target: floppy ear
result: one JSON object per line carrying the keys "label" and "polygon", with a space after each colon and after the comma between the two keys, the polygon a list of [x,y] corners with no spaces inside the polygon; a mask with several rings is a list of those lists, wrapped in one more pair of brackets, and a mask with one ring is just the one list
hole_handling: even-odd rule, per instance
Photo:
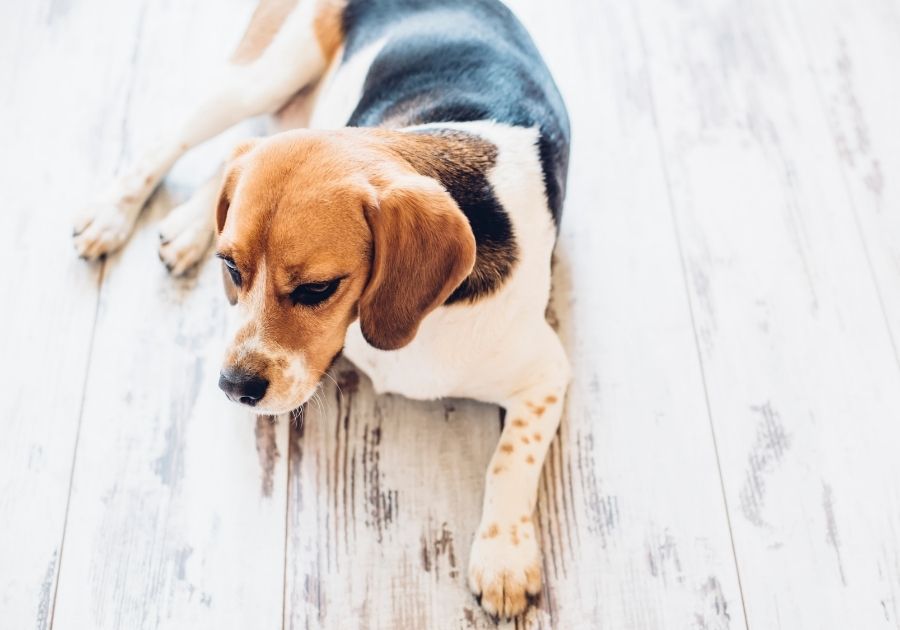
{"label": "floppy ear", "polygon": [[395,182],[381,194],[379,203],[365,206],[365,215],[373,236],[374,255],[368,284],[360,297],[359,311],[362,333],[370,345],[383,350],[391,350],[403,347],[413,339],[423,318],[443,303],[473,269],[477,247],[467,219],[450,195],[433,179],[420,176],[409,176]]}
{"label": "floppy ear", "polygon": [[260,139],[254,138],[250,138],[238,143],[233,149],[227,161],[224,175],[218,198],[216,214],[216,226],[218,235],[222,232],[229,207],[239,174],[239,169],[235,162],[242,156],[250,151],[258,145]]}

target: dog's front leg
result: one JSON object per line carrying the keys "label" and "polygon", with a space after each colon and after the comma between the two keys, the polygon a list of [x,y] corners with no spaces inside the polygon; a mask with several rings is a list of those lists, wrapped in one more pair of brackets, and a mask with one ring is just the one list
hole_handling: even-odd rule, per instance
{"label": "dog's front leg", "polygon": [[482,519],[471,552],[468,577],[471,590],[480,598],[482,607],[492,615],[508,619],[526,610],[529,598],[537,595],[541,588],[540,551],[532,518],[542,466],[551,441],[556,433],[561,417],[563,401],[569,378],[569,369],[564,352],[555,333],[547,325],[543,350],[538,358],[524,370],[525,385],[500,403],[506,408],[505,425],[487,471]]}
{"label": "dog's front leg", "polygon": [[159,248],[159,257],[170,273],[174,276],[181,276],[193,268],[203,257],[214,237],[215,218],[215,207],[222,176],[218,173],[197,190],[186,202],[172,209],[160,225],[159,230],[160,243]]}
{"label": "dog's front leg", "polygon": [[[160,135],[160,141],[112,183],[76,217],[73,236],[76,250],[85,259],[95,259],[120,247],[130,235],[142,207],[167,172],[185,152],[246,118],[276,111],[301,89],[321,76],[340,39],[335,20],[324,19],[335,10],[332,3],[309,0],[295,4],[263,0],[248,29],[238,51],[260,39],[259,31],[273,30],[277,31],[257,57],[245,61],[240,54],[208,79],[209,86],[195,104],[185,108],[185,115],[172,129]],[[275,16],[284,22],[279,25],[265,23],[280,11],[268,9],[269,5],[284,5],[290,9],[284,14]]]}

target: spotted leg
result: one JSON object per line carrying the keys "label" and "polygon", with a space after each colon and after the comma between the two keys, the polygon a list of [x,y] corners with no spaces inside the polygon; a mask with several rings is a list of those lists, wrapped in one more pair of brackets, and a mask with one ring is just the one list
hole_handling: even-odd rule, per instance
{"label": "spotted leg", "polygon": [[540,354],[517,371],[522,375],[521,388],[510,393],[500,404],[506,409],[505,425],[487,471],[482,519],[471,550],[468,576],[470,589],[478,596],[485,611],[497,617],[509,618],[524,612],[530,598],[538,594],[541,588],[540,551],[532,519],[541,469],[551,441],[556,433],[561,416],[564,397],[569,378],[569,370],[564,351],[554,331],[547,325],[540,337],[544,341],[537,343]]}

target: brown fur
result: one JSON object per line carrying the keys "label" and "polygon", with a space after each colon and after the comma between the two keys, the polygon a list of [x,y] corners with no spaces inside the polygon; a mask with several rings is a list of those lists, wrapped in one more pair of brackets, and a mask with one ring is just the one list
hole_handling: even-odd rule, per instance
{"label": "brown fur", "polygon": [[488,539],[493,538],[499,535],[500,531],[497,523],[492,523],[488,528],[482,535],[482,538]]}
{"label": "brown fur", "polygon": [[[405,134],[367,129],[348,129],[325,132],[298,130],[261,141],[244,142],[236,148],[223,179],[216,219],[220,254],[232,258],[241,271],[242,287],[231,287],[249,306],[251,293],[262,302],[251,306],[263,347],[278,348],[278,352],[302,354],[310,370],[313,387],[341,348],[347,328],[358,315],[364,335],[374,346],[385,349],[401,348],[413,338],[422,319],[441,304],[472,270],[475,260],[475,242],[467,220],[453,200],[435,180],[421,175],[392,148]],[[343,278],[335,294],[324,304],[314,307],[295,306],[287,296],[301,283],[328,281]],[[286,377],[273,356],[260,373],[269,380],[271,395],[279,401],[287,397]],[[234,368],[243,360],[234,348],[229,360]],[[259,277],[264,277],[265,286],[253,291]]]}
{"label": "brown fur", "polygon": [[253,14],[242,38],[232,55],[230,61],[235,64],[247,64],[259,58],[277,34],[284,22],[297,5],[299,0],[260,0]]}
{"label": "brown fur", "polygon": [[[260,0],[253,14],[242,38],[232,55],[230,62],[240,65],[251,63],[259,58],[272,42],[289,16],[298,5],[298,0]],[[343,41],[343,35],[341,27],[341,14],[345,3],[341,0],[302,0],[306,2],[317,2],[316,13],[313,26],[317,42],[326,60],[330,60]]]}
{"label": "brown fur", "polygon": [[467,221],[452,198],[433,180],[419,176],[400,178],[398,182],[383,192],[378,205],[367,205],[365,211],[373,236],[374,257],[369,282],[359,301],[362,332],[368,342],[377,348],[391,350],[405,346],[412,340],[424,315],[441,305],[472,270],[475,260],[475,242]]}
{"label": "brown fur", "polygon": [[[404,134],[396,142],[391,143],[391,149],[409,163],[418,173],[436,179],[449,188],[465,189],[479,186],[476,176],[482,175],[494,167],[497,157],[497,149],[492,143],[471,134],[450,130],[443,130],[426,133]],[[472,273],[451,298],[472,301],[499,288],[519,258],[514,242],[501,247],[487,242],[478,243],[476,264]]]}
{"label": "brown fur", "polygon": [[342,15],[346,2],[342,0],[319,0],[313,26],[318,43],[326,60],[330,60],[343,42]]}
{"label": "brown fur", "polygon": [[228,301],[231,305],[235,305],[237,301],[238,292],[232,281],[224,264],[221,267],[224,290]]}

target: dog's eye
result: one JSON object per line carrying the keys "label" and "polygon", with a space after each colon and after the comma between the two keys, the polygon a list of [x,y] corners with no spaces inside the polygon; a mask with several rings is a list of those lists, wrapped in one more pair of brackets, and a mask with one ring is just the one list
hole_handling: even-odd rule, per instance
{"label": "dog's eye", "polygon": [[310,306],[316,305],[322,303],[334,294],[340,282],[340,278],[330,281],[309,283],[300,285],[294,289],[290,295],[290,299],[295,305],[300,304]]}
{"label": "dog's eye", "polygon": [[220,256],[233,282],[237,287],[241,287],[241,276],[239,271],[234,261],[230,258]]}

